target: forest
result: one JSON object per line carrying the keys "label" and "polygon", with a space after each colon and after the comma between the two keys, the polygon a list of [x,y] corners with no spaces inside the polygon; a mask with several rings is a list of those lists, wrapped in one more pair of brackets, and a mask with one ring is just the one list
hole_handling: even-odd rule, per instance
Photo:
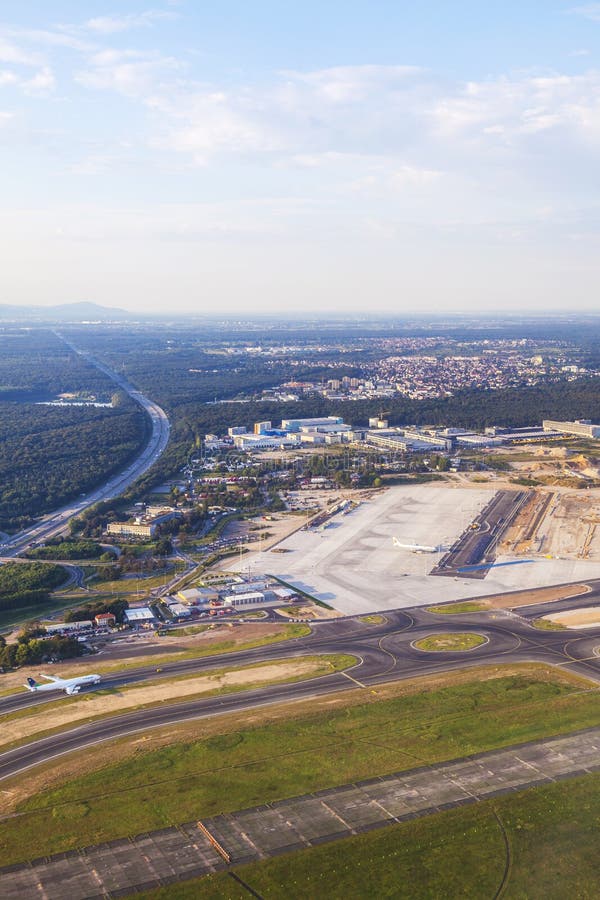
{"label": "forest", "polygon": [[24,665],[38,663],[50,660],[61,660],[81,656],[84,652],[81,645],[76,638],[57,635],[50,637],[44,637],[45,629],[34,626],[27,627],[20,635],[15,643],[8,643],[0,635],[0,669],[14,668]]}
{"label": "forest", "polygon": [[104,374],[71,350],[65,343],[50,330],[9,328],[5,326],[0,331],[0,401],[44,402],[55,398],[62,393],[83,394],[94,397],[101,402],[110,402],[114,389],[114,383]]}
{"label": "forest", "polygon": [[[98,559],[106,552],[104,547],[96,541],[82,539],[76,540],[59,537],[48,540],[46,545],[26,552],[22,555],[28,559],[53,560],[83,560]],[[113,554],[109,553],[109,557],[114,558]]]}
{"label": "forest", "polygon": [[65,582],[68,576],[66,569],[58,565],[32,562],[33,563],[6,563],[0,567],[0,611],[15,610],[24,607],[39,605],[48,602],[51,592]]}
{"label": "forest", "polygon": [[91,407],[41,407],[28,404],[0,403],[0,530],[11,532],[27,527],[39,516],[89,491],[125,466],[129,460],[138,454],[147,437],[148,421],[141,409],[130,400],[115,409],[98,409]]}

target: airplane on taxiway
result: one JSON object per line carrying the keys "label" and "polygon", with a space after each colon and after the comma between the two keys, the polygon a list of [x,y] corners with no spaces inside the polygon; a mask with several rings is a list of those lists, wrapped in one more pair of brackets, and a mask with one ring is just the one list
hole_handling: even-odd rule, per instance
{"label": "airplane on taxiway", "polygon": [[62,690],[71,695],[79,692],[82,686],[94,684],[98,684],[101,680],[101,676],[97,674],[93,674],[67,679],[65,679],[40,673],[40,677],[47,679],[51,683],[45,684],[40,684],[30,677],[27,678],[27,684],[23,685],[30,691],[45,691]]}

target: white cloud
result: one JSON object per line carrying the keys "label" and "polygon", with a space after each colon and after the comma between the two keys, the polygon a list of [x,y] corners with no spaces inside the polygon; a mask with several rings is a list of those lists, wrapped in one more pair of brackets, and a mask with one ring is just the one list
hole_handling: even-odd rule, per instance
{"label": "white cloud", "polygon": [[437,170],[420,168],[409,165],[403,165],[394,171],[391,178],[392,184],[397,187],[402,187],[406,186],[417,187],[429,185],[435,182],[442,177],[443,173]]}
{"label": "white cloud", "polygon": [[122,32],[141,27],[149,27],[162,20],[172,19],[176,17],[176,13],[160,10],[148,10],[138,14],[116,15],[102,16],[89,19],[83,27],[87,30],[100,35],[109,35]]}
{"label": "white cloud", "polygon": [[574,14],[579,15],[596,22],[600,22],[600,3],[594,2],[571,8],[570,12]]}
{"label": "white cloud", "polygon": [[34,75],[33,77],[22,82],[22,86],[24,91],[29,94],[46,94],[52,91],[55,86],[55,77],[50,67],[45,66]]}
{"label": "white cloud", "polygon": [[6,71],[0,71],[0,86],[12,85],[18,82],[17,77],[14,72],[5,70]]}
{"label": "white cloud", "polygon": [[42,60],[38,53],[32,53],[22,48],[16,44],[4,38],[0,37],[0,62],[28,66],[39,66]]}
{"label": "white cloud", "polygon": [[87,68],[78,72],[74,77],[77,82],[87,87],[98,89],[112,90],[130,97],[147,98],[163,77],[180,69],[181,64],[173,58],[131,50],[122,51],[109,49],[96,52],[89,57]]}
{"label": "white cloud", "polygon": [[306,85],[320,98],[331,104],[354,104],[368,98],[377,90],[383,87],[388,94],[397,90],[404,91],[409,82],[424,71],[420,68],[409,66],[360,65],[336,67],[304,73],[296,71],[283,72],[289,83],[297,85]]}

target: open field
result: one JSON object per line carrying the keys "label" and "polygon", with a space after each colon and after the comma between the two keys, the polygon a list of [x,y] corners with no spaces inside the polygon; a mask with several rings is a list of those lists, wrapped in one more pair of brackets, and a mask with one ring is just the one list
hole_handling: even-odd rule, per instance
{"label": "open field", "polygon": [[99,690],[70,697],[57,695],[56,702],[46,705],[40,710],[24,710],[2,717],[2,729],[0,737],[0,747],[7,747],[69,726],[139,708],[177,700],[241,690],[248,690],[268,684],[303,680],[324,675],[355,665],[358,661],[355,657],[344,655],[323,655],[231,668],[222,668],[200,676],[185,676],[156,681],[146,684]]}
{"label": "open field", "polygon": [[[526,590],[600,577],[600,563],[584,559],[550,559],[538,557],[528,564],[493,567],[483,578],[449,577],[441,578],[428,575],[444,552],[416,552],[393,545],[396,536],[400,543],[448,547],[458,538],[493,496],[492,490],[448,484],[393,487],[379,493],[347,515],[336,515],[325,529],[297,532],[274,549],[288,552],[249,553],[243,558],[242,569],[256,573],[269,573],[347,614],[359,614],[470,598],[511,591]],[[517,559],[513,555],[499,555],[496,562],[507,563]],[[229,568],[235,568],[235,561],[230,561]]]}
{"label": "open field", "polygon": [[0,855],[6,863],[27,858],[34,844],[38,856],[302,794],[379,774],[402,771],[438,761],[600,724],[598,692],[565,673],[533,666],[500,676],[497,669],[465,673],[379,688],[376,698],[362,690],[285,707],[166,729],[163,738],[158,734],[118,742],[94,752],[48,764],[47,771],[28,773],[26,778],[6,780],[0,804],[2,811],[20,813],[4,820],[0,841]]}
{"label": "open field", "polygon": [[[368,897],[426,900],[433,898],[496,897],[503,884],[502,896],[508,899],[541,897],[560,900],[568,896],[589,900],[597,896],[600,879],[600,859],[597,852],[600,802],[600,775],[593,774],[567,782],[529,789],[517,794],[483,801],[476,806],[450,810],[323,846],[233,868],[233,872],[258,895],[268,900],[286,897],[296,900],[310,896],[358,900]],[[135,895],[143,900],[242,900],[250,894],[226,872]]]}

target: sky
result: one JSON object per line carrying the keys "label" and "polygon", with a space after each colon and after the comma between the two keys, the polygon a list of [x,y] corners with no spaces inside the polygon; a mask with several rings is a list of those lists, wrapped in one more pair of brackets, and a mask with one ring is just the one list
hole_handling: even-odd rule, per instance
{"label": "sky", "polygon": [[600,2],[545,0],[271,0],[175,0],[155,2],[76,0],[0,0],[0,304],[45,305],[86,300],[145,313],[335,315],[596,311],[600,269]]}

